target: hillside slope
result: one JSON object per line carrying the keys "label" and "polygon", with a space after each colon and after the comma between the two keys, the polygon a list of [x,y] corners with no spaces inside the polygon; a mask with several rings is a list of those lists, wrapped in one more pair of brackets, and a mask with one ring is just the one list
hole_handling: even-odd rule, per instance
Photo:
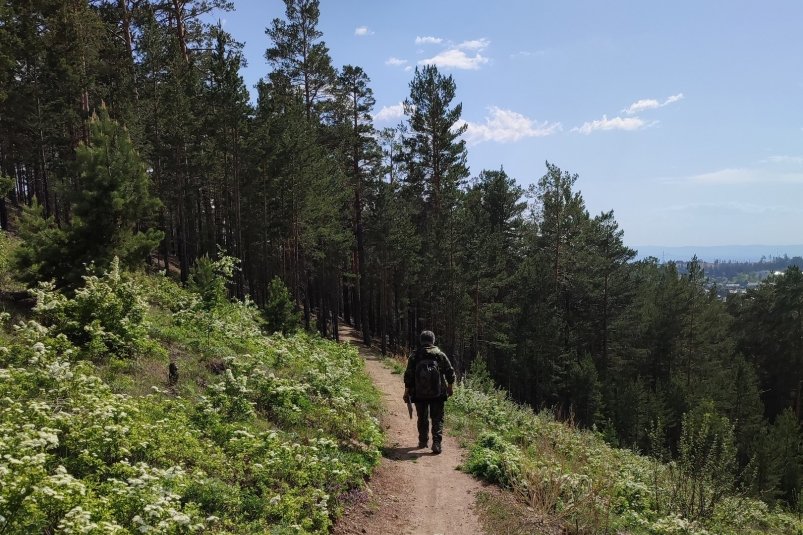
{"label": "hillside slope", "polygon": [[452,399],[448,428],[470,445],[470,455],[464,467],[467,471],[513,492],[530,513],[551,523],[559,522],[568,533],[608,533],[708,535],[780,534],[799,535],[803,532],[803,518],[800,514],[771,508],[764,502],[746,497],[735,483],[728,460],[729,450],[709,413],[703,414],[690,433],[681,438],[681,453],[670,463],[608,445],[599,433],[575,428],[568,422],[557,421],[549,411],[535,412],[510,400],[504,391],[493,388],[481,373],[458,387]]}
{"label": "hillside slope", "polygon": [[[7,534],[40,533],[327,533],[346,493],[360,486],[378,460],[382,437],[376,418],[378,396],[364,372],[363,362],[353,349],[303,334],[263,336],[259,313],[251,304],[222,302],[207,307],[198,296],[161,277],[129,276],[113,268],[107,276],[86,278],[86,286],[71,300],[47,288],[37,293],[39,303],[31,318],[6,327],[0,338],[0,532]],[[168,362],[177,366],[178,382],[168,385]]]}

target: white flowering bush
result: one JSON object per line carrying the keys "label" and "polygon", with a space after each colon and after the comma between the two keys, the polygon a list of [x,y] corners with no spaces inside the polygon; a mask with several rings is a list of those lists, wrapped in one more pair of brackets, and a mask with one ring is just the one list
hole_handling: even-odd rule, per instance
{"label": "white flowering bush", "polygon": [[75,291],[74,297],[70,298],[57,291],[52,283],[41,283],[33,292],[38,300],[34,310],[39,320],[51,327],[53,332],[64,335],[90,358],[94,359],[111,357],[132,358],[154,352],[160,352],[161,348],[149,338],[146,318],[147,306],[136,283],[120,271],[119,260],[115,257],[106,273],[101,276],[90,274],[83,277],[84,285]]}
{"label": "white flowering bush", "polygon": [[[8,337],[14,341],[0,348],[0,533],[152,533],[156,534],[223,533],[327,533],[340,510],[339,498],[363,482],[379,458],[382,435],[374,414],[379,399],[355,350],[306,335],[263,337],[258,313],[251,303],[218,303],[211,330],[207,330],[207,316],[197,317],[193,297],[162,277],[150,288],[139,279],[121,276],[120,283],[133,285],[126,290],[150,300],[138,329],[145,325],[151,340],[163,339],[189,358],[218,359],[226,369],[179,396],[157,384],[149,395],[132,395],[113,390],[99,375],[96,362],[108,361],[105,351],[121,352],[126,338],[101,337],[94,361],[80,358],[87,350],[85,339],[71,337],[84,316],[72,313],[73,302],[45,289],[39,319],[17,325]],[[97,289],[109,281],[91,279],[91,300],[104,293]],[[157,307],[160,294],[167,298],[176,318]],[[136,356],[161,364],[160,355],[150,352]],[[106,367],[104,373],[125,373],[139,369]],[[110,315],[124,310],[112,307]]]}
{"label": "white flowering bush", "polygon": [[[183,476],[178,469],[161,470],[143,463],[131,468],[128,459],[140,440],[131,429],[139,409],[135,401],[112,393],[98,378],[91,375],[89,364],[72,365],[63,354],[39,341],[30,346],[13,348],[16,355],[27,352],[29,357],[26,367],[10,366],[0,359],[0,508],[0,530],[4,533],[38,533],[59,530],[66,533],[112,533],[117,532],[190,533],[204,528],[204,521],[191,504],[184,504],[179,500]],[[31,336],[39,329],[30,325],[19,329]]]}

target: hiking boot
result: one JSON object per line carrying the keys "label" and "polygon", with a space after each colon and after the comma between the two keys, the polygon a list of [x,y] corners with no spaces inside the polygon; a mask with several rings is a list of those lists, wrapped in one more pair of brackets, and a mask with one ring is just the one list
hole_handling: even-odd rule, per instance
{"label": "hiking boot", "polygon": [[422,449],[427,447],[428,446],[428,442],[426,441],[419,441],[418,446],[419,449]]}
{"label": "hiking boot", "polygon": [[432,447],[432,450],[433,454],[440,454],[442,451],[441,444],[439,443],[434,443]]}

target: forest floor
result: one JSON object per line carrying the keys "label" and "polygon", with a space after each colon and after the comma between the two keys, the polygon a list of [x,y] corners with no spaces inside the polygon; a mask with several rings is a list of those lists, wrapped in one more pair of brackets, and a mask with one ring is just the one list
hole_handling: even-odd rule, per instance
{"label": "forest floor", "polygon": [[[455,438],[445,433],[443,440],[443,453],[434,455],[429,448],[418,449],[415,415],[410,419],[406,405],[402,400],[403,388],[402,377],[383,364],[378,353],[362,344],[358,333],[347,327],[341,327],[340,339],[355,345],[365,361],[367,372],[383,395],[383,411],[381,422],[386,435],[386,441],[381,462],[368,483],[366,491],[353,495],[334,531],[335,535],[367,534],[372,535],[484,535],[476,509],[477,493],[492,491],[488,486],[459,470],[465,451],[460,448]],[[448,423],[448,401],[445,415]]]}

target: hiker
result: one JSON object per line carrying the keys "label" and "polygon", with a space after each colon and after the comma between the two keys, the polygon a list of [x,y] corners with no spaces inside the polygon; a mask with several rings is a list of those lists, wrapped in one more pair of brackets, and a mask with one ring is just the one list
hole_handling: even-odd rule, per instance
{"label": "hiker", "polygon": [[441,446],[444,420],[444,407],[446,399],[452,395],[455,372],[448,358],[435,344],[435,336],[433,332],[424,330],[420,336],[420,347],[409,357],[404,377],[405,390],[403,398],[405,402],[413,401],[416,406],[419,448],[428,447],[429,421],[431,417],[432,439],[432,452],[439,455],[442,450]]}

